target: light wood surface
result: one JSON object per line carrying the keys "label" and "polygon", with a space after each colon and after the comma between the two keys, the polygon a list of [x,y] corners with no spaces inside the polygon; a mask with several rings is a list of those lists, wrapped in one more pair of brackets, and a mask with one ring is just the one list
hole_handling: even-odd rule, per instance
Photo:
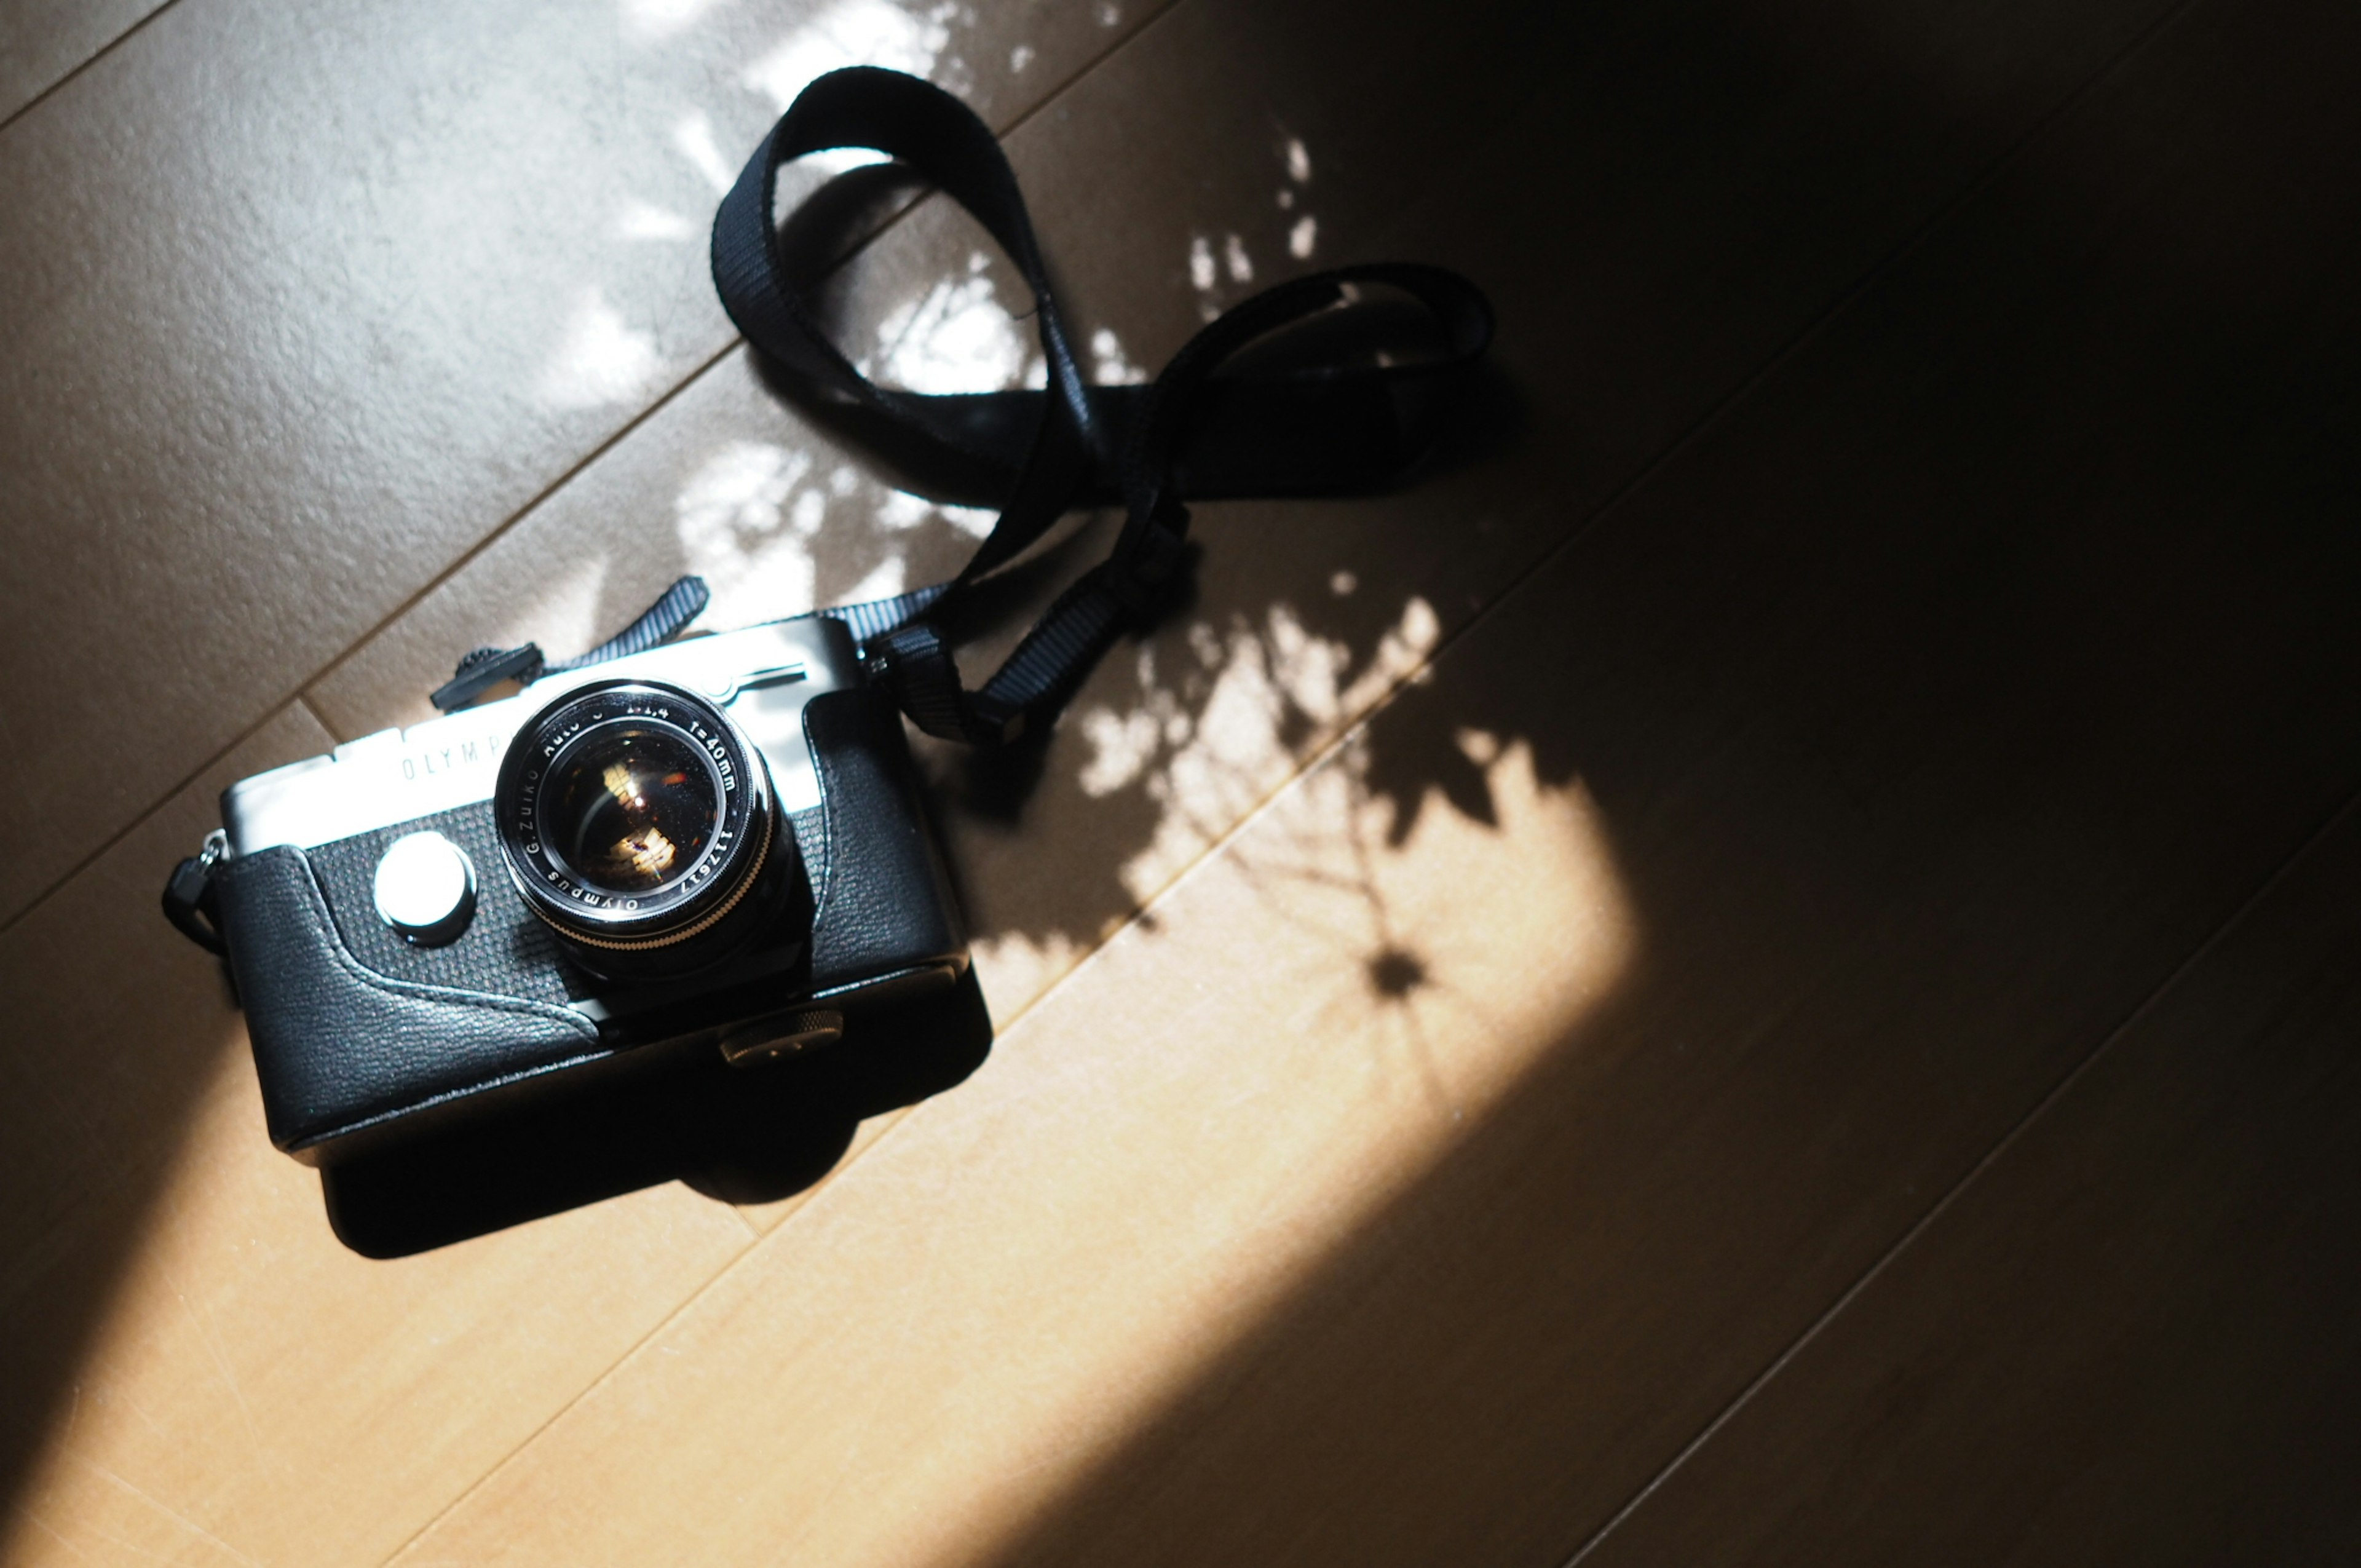
{"label": "light wood surface", "polygon": [[[2327,4],[1492,5],[662,4],[280,9],[176,0],[126,37],[24,9],[0,104],[0,659],[23,848],[0,866],[0,1552],[9,1563],[1471,1563],[2159,1557],[2340,1556],[2361,1527],[2333,1483],[2352,1441],[2349,1080],[2352,825],[2317,838],[2361,784],[2361,638],[2351,545],[2356,26]],[[666,1181],[398,1260],[363,1259],[328,1228],[318,1178],[268,1147],[240,1027],[216,968],[162,925],[154,896],[226,780],[425,713],[423,694],[480,641],[596,642],[684,569],[712,579],[717,626],[929,580],[956,569],[980,519],[915,497],[770,390],[712,301],[702,246],[715,189],[803,74],[856,57],[930,70],[1005,133],[1101,375],[1149,372],[1212,311],[1270,280],[1342,259],[1410,256],[1466,269],[1500,307],[1499,367],[1467,436],[1400,495],[1201,506],[1194,600],[1096,671],[1048,744],[1012,763],[921,747],[1001,1036],[966,1082],[862,1125],[823,1168],[734,1206]],[[928,389],[1014,384],[1027,371],[1017,286],[965,220],[932,200],[894,216],[828,286],[845,344]],[[1011,598],[1004,641],[1107,536],[1088,518]]]}

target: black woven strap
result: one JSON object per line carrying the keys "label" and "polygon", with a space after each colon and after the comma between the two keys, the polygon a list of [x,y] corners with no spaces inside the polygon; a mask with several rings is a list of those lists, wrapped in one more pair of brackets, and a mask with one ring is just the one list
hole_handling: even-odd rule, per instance
{"label": "black woven strap", "polygon": [[[968,741],[1007,740],[1049,717],[1123,628],[1154,608],[1180,565],[1191,498],[1334,493],[1371,488],[1397,478],[1430,446],[1491,335],[1489,305],[1467,280],[1440,269],[1403,264],[1349,267],[1294,280],[1247,300],[1202,330],[1148,387],[1092,387],[1076,361],[1016,178],[990,129],[958,100],[919,79],[874,68],[829,72],[807,85],[756,150],[718,212],[712,236],[713,277],[730,318],[805,395],[887,422],[900,440],[994,486],[1006,499],[997,523],[957,579],[895,600],[830,611],[854,626],[873,669],[923,730]],[[1026,279],[1048,369],[1045,390],[923,396],[871,383],[829,339],[787,274],[773,217],[778,168],[791,159],[843,147],[884,152],[931,181],[979,220]],[[977,692],[962,685],[940,626],[970,584],[1017,556],[1071,507],[1122,501],[1129,515],[1113,555],[1067,589],[998,672]],[[1281,370],[1213,375],[1239,351],[1319,317],[1367,307],[1364,288],[1402,294],[1439,327],[1442,353],[1407,365],[1334,354]]]}

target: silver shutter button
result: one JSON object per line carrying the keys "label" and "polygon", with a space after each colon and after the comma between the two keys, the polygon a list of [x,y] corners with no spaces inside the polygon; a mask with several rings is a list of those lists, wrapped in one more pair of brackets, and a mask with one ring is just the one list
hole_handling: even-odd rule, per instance
{"label": "silver shutter button", "polygon": [[476,883],[472,863],[462,849],[439,833],[429,830],[404,835],[387,849],[377,865],[373,888],[376,909],[386,925],[410,943],[423,947],[439,947],[456,940],[467,927],[475,910]]}

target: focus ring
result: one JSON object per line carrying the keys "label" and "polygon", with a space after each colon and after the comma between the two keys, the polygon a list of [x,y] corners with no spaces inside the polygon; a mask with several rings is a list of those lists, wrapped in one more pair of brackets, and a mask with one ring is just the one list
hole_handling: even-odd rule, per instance
{"label": "focus ring", "polygon": [[520,729],[502,761],[492,805],[511,879],[538,919],[582,953],[657,956],[714,931],[750,905],[749,891],[775,883],[764,868],[792,838],[778,831],[766,763],[710,699],[666,681],[624,678],[596,683],[560,696]]}

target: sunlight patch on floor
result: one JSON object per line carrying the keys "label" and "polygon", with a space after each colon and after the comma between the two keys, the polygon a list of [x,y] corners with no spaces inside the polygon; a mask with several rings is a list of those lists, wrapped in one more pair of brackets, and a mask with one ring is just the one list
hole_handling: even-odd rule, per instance
{"label": "sunlight patch on floor", "polygon": [[653,335],[631,325],[599,289],[584,290],[569,316],[557,346],[541,374],[537,386],[539,400],[547,406],[569,410],[617,405],[632,401],[652,387],[663,364]]}
{"label": "sunlight patch on floor", "polygon": [[[1560,788],[1537,778],[1527,744],[1495,742],[1486,773],[1496,824],[1476,821],[1431,795],[1398,846],[1395,806],[1369,796],[1348,753],[1311,774],[1045,1003],[1006,1050],[1069,1058],[1008,1105],[1007,1137],[1031,1114],[1043,1139],[1073,1139],[1061,1160],[977,1168],[1001,1249],[1034,1258],[1041,1277],[1106,1282],[1030,1302],[988,1267],[935,1288],[1010,1292],[961,1315],[978,1331],[976,1369],[929,1414],[979,1423],[976,1441],[933,1443],[961,1496],[992,1496],[993,1512],[1014,1535],[1190,1391],[1397,1198],[1412,1188],[1611,992],[1636,948],[1634,920],[1596,810],[1578,782]],[[855,1562],[978,1561],[974,1519],[937,1536],[921,1498],[891,1485],[874,1515],[831,1519],[826,1545]],[[996,1141],[980,1130],[976,1156]]]}
{"label": "sunlight patch on floor", "polygon": [[950,22],[960,14],[956,5],[938,5],[922,9],[897,6],[889,0],[839,0],[794,30],[784,41],[744,71],[743,84],[772,100],[782,113],[811,81],[828,71],[853,65],[877,66],[925,77],[934,71],[950,41]]}

